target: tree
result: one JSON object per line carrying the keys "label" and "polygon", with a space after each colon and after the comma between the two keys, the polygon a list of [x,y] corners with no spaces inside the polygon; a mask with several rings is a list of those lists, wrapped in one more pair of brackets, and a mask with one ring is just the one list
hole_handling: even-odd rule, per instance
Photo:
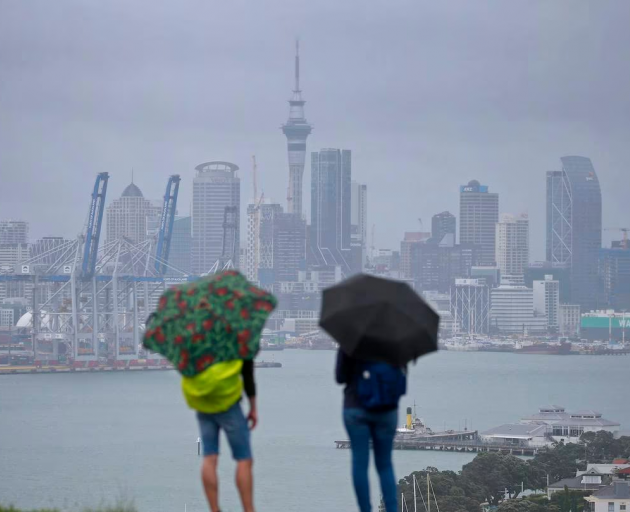
{"label": "tree", "polygon": [[477,455],[472,462],[464,466],[462,470],[462,478],[467,482],[479,488],[487,502],[492,505],[497,505],[503,500],[506,489],[509,497],[516,497],[520,493],[521,487],[530,488],[530,469],[527,463],[512,455],[506,455],[498,453],[484,452]]}

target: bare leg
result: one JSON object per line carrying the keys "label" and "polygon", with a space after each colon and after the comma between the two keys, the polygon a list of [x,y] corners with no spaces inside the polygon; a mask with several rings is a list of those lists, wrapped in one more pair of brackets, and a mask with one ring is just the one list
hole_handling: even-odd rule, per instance
{"label": "bare leg", "polygon": [[220,511],[218,503],[218,479],[217,475],[218,455],[212,455],[204,457],[202,467],[202,480],[207,499],[212,512],[218,512]]}
{"label": "bare leg", "polygon": [[245,512],[255,512],[253,502],[253,476],[252,471],[253,463],[253,459],[237,460],[236,477],[236,483],[241,499],[244,511]]}

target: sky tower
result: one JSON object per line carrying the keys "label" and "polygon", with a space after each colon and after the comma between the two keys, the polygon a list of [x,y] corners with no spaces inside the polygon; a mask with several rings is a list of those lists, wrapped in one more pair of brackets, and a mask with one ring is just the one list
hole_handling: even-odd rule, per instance
{"label": "sky tower", "polygon": [[305,102],[302,98],[299,80],[299,41],[296,41],[295,72],[295,85],[292,97],[289,101],[290,107],[289,119],[282,127],[283,132],[287,138],[289,169],[289,183],[287,195],[287,211],[303,216],[302,199],[302,183],[305,164],[306,140],[313,127],[305,120],[304,109]]}

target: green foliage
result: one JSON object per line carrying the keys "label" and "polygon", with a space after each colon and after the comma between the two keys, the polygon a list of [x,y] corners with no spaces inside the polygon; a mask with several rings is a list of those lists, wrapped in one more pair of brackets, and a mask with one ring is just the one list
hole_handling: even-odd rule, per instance
{"label": "green foliage", "polygon": [[518,500],[522,485],[525,490],[546,489],[547,477],[551,483],[564,479],[575,477],[577,470],[586,470],[586,462],[608,462],[617,457],[630,458],[630,437],[615,439],[611,433],[601,432],[583,434],[579,445],[559,443],[551,447],[540,450],[534,458],[527,461],[508,454],[481,452],[458,473],[451,471],[440,471],[432,467],[414,473],[400,480],[398,488],[399,495],[403,494],[408,508],[413,508],[413,475],[417,483],[418,505],[423,507],[420,492],[426,496],[427,475],[429,475],[441,512],[479,512],[480,503],[486,502],[492,506],[498,506],[497,512],[584,512],[584,497],[588,492],[566,490],[562,493],[555,493],[549,501],[545,495],[534,495]]}

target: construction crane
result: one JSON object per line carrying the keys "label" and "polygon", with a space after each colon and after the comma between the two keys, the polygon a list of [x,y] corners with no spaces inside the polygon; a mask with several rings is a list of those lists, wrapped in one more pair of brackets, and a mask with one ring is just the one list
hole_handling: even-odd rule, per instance
{"label": "construction crane", "polygon": [[92,195],[84,245],[84,252],[82,264],[82,278],[87,279],[91,279],[94,275],[95,271],[104,210],[107,186],[109,175],[107,172],[101,172],[97,176]]}
{"label": "construction crane", "polygon": [[627,228],[624,227],[620,228],[606,228],[603,230],[608,231],[619,231],[623,233],[623,235],[621,245],[623,249],[627,249],[629,248],[629,244],[628,233],[630,230],[630,228]]}
{"label": "construction crane", "polygon": [[166,272],[169,256],[175,217],[180,179],[180,175],[173,175],[169,177],[166,189],[161,217],[156,253],[155,269],[159,275],[164,275]]}

